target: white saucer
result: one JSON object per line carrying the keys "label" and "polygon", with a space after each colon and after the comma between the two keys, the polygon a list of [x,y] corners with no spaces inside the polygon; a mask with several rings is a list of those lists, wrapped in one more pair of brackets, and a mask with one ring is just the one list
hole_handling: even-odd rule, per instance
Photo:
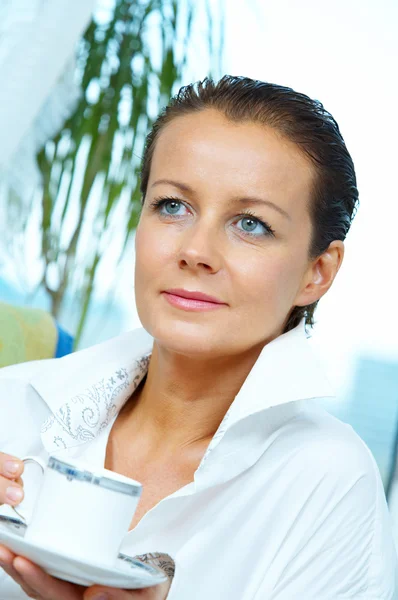
{"label": "white saucer", "polygon": [[167,576],[164,572],[121,553],[113,565],[105,565],[81,560],[24,540],[25,526],[20,526],[0,520],[0,542],[16,554],[27,558],[51,575],[60,579],[85,586],[90,586],[96,584],[125,589],[139,589],[159,584],[167,580]]}

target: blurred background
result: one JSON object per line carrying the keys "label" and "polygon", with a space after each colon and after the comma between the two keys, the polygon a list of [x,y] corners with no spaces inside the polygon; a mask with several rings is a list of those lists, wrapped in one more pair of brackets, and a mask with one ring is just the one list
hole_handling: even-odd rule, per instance
{"label": "blurred background", "polygon": [[140,325],[134,302],[134,234],[140,211],[138,174],[145,133],[158,113],[180,86],[210,75],[217,79],[224,73],[247,76],[287,86],[320,100],[337,121],[355,164],[361,203],[346,241],[346,257],[333,287],[320,302],[310,343],[320,355],[337,396],[324,407],[354,428],[370,448],[379,466],[398,541],[398,328],[395,311],[398,305],[396,228],[398,220],[398,205],[395,185],[398,87],[396,75],[398,4],[395,0],[336,0],[332,3],[315,0],[72,0],[0,0],[0,129],[3,135],[0,147],[0,366],[48,356],[58,356],[99,342]]}

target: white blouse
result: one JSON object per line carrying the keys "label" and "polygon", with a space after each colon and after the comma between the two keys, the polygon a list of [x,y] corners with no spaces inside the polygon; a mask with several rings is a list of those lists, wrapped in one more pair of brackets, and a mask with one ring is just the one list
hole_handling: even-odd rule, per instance
{"label": "white blouse", "polygon": [[[151,552],[165,552],[174,558],[177,567],[167,600],[395,600],[398,564],[392,533],[392,523],[377,465],[369,449],[351,427],[328,413],[316,400],[334,395],[307,339],[303,320],[296,328],[280,336],[265,346],[222,421],[190,483],[158,502],[124,538],[121,551],[133,556]],[[0,370],[0,451],[22,457],[28,454],[80,457],[96,466],[103,466],[108,437],[117,414],[147,372],[154,339],[141,327],[107,341],[64,357],[15,365]],[[0,600],[26,599],[26,594],[0,569]]]}

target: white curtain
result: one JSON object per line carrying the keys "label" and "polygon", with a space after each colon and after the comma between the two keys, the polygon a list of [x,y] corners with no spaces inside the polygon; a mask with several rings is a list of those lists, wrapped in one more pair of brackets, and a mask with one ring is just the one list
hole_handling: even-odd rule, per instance
{"label": "white curtain", "polygon": [[10,193],[14,194],[23,202],[28,201],[40,180],[40,175],[35,160],[35,154],[62,126],[66,118],[70,115],[81,92],[74,80],[75,54],[76,43],[89,23],[97,0],[0,0],[0,130],[1,134],[0,153],[0,204],[5,210],[5,201]]}

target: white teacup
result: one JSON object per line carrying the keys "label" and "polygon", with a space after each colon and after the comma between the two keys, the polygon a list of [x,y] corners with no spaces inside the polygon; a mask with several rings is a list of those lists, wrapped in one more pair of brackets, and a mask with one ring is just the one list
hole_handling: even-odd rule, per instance
{"label": "white teacup", "polygon": [[[94,468],[74,459],[60,459],[54,456],[49,456],[47,467],[39,457],[30,456],[23,459],[29,484],[25,489],[25,471],[23,475],[26,499],[13,510],[28,524],[24,539],[61,553],[85,560],[110,565],[116,561],[123,538],[128,530],[142,492],[142,484],[134,480],[104,468]],[[32,504],[29,490],[33,472],[33,479],[41,479],[40,488]],[[31,510],[25,510],[30,504]]]}

